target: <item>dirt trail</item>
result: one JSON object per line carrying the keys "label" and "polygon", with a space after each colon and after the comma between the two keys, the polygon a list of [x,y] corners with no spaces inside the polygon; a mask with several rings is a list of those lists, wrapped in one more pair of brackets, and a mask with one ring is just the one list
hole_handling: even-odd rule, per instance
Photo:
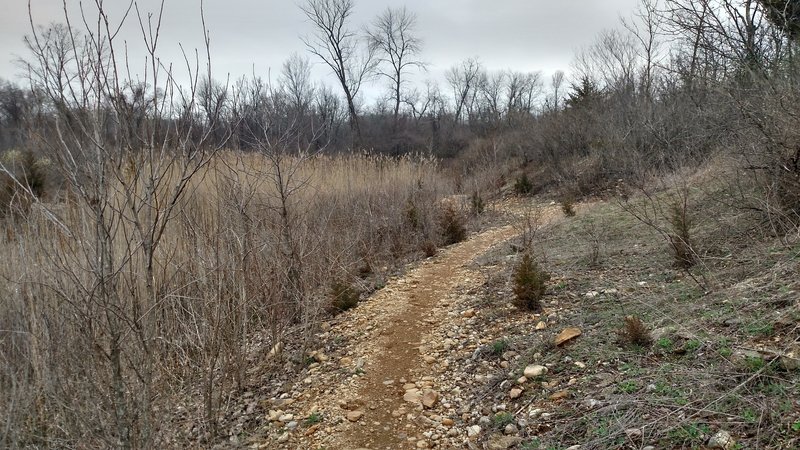
{"label": "dirt trail", "polygon": [[416,430],[410,429],[401,417],[395,417],[392,413],[407,405],[403,398],[405,392],[402,380],[409,382],[417,378],[417,370],[426,366],[418,349],[421,339],[433,326],[429,314],[433,307],[456,288],[468,284],[478,284],[478,274],[468,267],[468,263],[494,246],[513,237],[517,232],[513,226],[505,226],[484,232],[461,244],[445,250],[437,257],[427,261],[407,274],[405,278],[409,282],[401,284],[398,289],[391,289],[377,294],[369,302],[384,302],[390,300],[402,308],[396,313],[384,318],[377,343],[379,352],[367,369],[367,375],[363,378],[357,401],[377,408],[368,412],[365,418],[366,425],[352,427],[340,437],[341,441],[331,444],[336,448],[354,448],[395,449],[409,445],[404,437],[414,435]]}
{"label": "dirt trail", "polygon": [[[500,207],[516,225],[497,226],[474,235],[464,242],[440,250],[438,255],[418,263],[402,276],[388,280],[386,285],[357,307],[339,316],[320,337],[322,342],[343,342],[327,348],[330,353],[309,367],[302,382],[287,390],[281,397],[271,400],[271,421],[279,426],[289,423],[277,419],[286,413],[288,421],[298,418],[317,417],[314,425],[307,423],[295,432],[278,431],[262,448],[354,450],[359,449],[454,448],[466,438],[464,424],[459,422],[455,410],[462,408],[450,382],[455,375],[449,365],[448,349],[475,352],[474,343],[448,343],[451,339],[441,337],[455,324],[473,323],[479,314],[472,319],[464,300],[483,285],[485,276],[473,262],[495,246],[503,244],[521,232],[521,219],[532,205],[510,202]],[[432,408],[420,399],[404,398],[408,391],[416,389],[420,396],[432,390],[441,396]],[[555,207],[538,207],[537,220],[540,226],[549,223],[558,215]]]}

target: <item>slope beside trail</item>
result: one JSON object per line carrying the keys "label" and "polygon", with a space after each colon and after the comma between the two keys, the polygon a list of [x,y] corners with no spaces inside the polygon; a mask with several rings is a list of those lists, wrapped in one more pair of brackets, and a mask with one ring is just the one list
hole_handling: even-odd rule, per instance
{"label": "slope beside trail", "polygon": [[[434,357],[448,351],[450,344],[437,337],[437,329],[453,322],[469,320],[476,312],[465,308],[458,303],[482,284],[485,277],[473,263],[476,258],[520,233],[520,228],[513,224],[492,228],[472,236],[466,241],[441,250],[438,255],[421,262],[401,277],[389,281],[386,286],[356,308],[341,316],[321,338],[330,341],[344,341],[343,345],[319,357],[320,363],[311,368],[301,387],[303,394],[298,396],[295,388],[292,402],[276,404],[283,407],[272,415],[293,413],[296,418],[316,416],[322,418],[318,424],[310,426],[302,433],[288,433],[278,442],[279,448],[372,449],[441,448],[462,447],[464,436],[456,435],[452,419],[460,406],[457,399],[440,382],[449,376],[446,359]],[[557,215],[555,208],[549,208],[540,219],[545,224]]]}

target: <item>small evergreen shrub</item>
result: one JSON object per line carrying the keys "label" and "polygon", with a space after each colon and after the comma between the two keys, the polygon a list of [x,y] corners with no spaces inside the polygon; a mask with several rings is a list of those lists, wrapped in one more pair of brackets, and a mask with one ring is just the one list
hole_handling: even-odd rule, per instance
{"label": "small evergreen shrub", "polygon": [[0,174],[0,215],[6,215],[12,208],[12,203],[15,198],[15,195],[18,189],[17,185],[12,179],[12,178],[5,174]]}
{"label": "small evergreen shrub", "polygon": [[562,197],[560,201],[562,211],[566,217],[572,217],[576,215],[576,212],[574,208],[575,204],[575,199],[573,195],[567,194]]}
{"label": "small evergreen shrub", "polygon": [[330,292],[331,300],[331,304],[334,313],[343,312],[353,308],[359,303],[360,293],[350,284],[341,280],[336,280],[332,282]]}
{"label": "small evergreen shrub", "polygon": [[436,245],[432,240],[426,240],[420,244],[420,249],[426,257],[431,257],[435,256],[438,252]]}
{"label": "small evergreen shrub", "polygon": [[406,203],[405,214],[405,222],[411,229],[416,230],[420,229],[422,224],[421,215],[416,205],[413,201],[409,199]]}
{"label": "small evergreen shrub", "polygon": [[440,220],[440,229],[444,245],[449,245],[464,241],[467,235],[467,231],[465,225],[465,221],[461,214],[456,209],[453,205],[448,204],[441,213]]}
{"label": "small evergreen shrub", "polygon": [[525,253],[520,262],[515,269],[513,278],[514,284],[513,290],[515,295],[513,303],[516,307],[523,310],[535,312],[542,311],[541,300],[545,293],[546,289],[546,284],[550,279],[550,275],[546,272],[539,268],[538,264],[532,258],[529,253]]}
{"label": "small evergreen shrub", "polygon": [[3,164],[10,169],[11,174],[4,173],[0,174],[0,216],[13,211],[26,211],[35,197],[40,199],[46,195],[49,174],[46,168],[46,159],[38,160],[33,152],[29,150],[24,151],[10,150],[2,155]]}
{"label": "small evergreen shrub", "polygon": [[21,166],[22,178],[20,181],[26,185],[27,187],[36,197],[41,198],[45,193],[47,179],[47,175],[42,165],[42,162],[37,160],[36,157],[32,151],[25,151],[22,155]]}
{"label": "small evergreen shrub", "polygon": [[531,193],[533,189],[533,185],[527,175],[528,174],[521,174],[516,180],[514,186],[514,192],[519,195],[527,195]]}
{"label": "small evergreen shrub", "polygon": [[485,209],[485,205],[483,199],[477,191],[474,191],[471,197],[471,206],[472,214],[477,216],[483,213]]}
{"label": "small evergreen shrub", "polygon": [[506,426],[515,422],[514,416],[510,413],[506,412],[500,412],[496,414],[491,418],[491,423],[493,428],[499,430],[503,430]]}
{"label": "small evergreen shrub", "polygon": [[503,339],[498,339],[500,340],[495,341],[491,344],[492,352],[495,356],[499,356],[503,354],[509,348],[509,344],[507,340]]}
{"label": "small evergreen shrub", "polygon": [[308,416],[304,422],[305,427],[310,427],[321,422],[322,420],[322,416],[319,412],[315,412]]}

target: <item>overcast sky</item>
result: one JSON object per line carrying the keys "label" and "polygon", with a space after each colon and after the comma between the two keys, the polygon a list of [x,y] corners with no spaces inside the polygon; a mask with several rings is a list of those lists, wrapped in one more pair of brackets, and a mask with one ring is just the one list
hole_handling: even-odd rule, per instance
{"label": "overcast sky", "polygon": [[[351,17],[354,28],[363,26],[388,7],[404,6],[418,15],[417,34],[424,40],[423,59],[430,64],[430,72],[417,78],[441,80],[444,70],[461,60],[477,56],[488,69],[540,70],[547,74],[559,69],[568,70],[575,50],[590,43],[600,30],[617,26],[620,15],[629,16],[639,0],[414,0],[398,1],[376,0],[355,0],[355,14]],[[294,52],[307,53],[300,37],[313,31],[310,24],[299,9],[295,0],[205,0],[206,21],[211,33],[214,77],[224,79],[229,72],[233,78],[252,73],[266,77],[271,68],[274,76],[287,56]],[[161,57],[178,62],[181,58],[178,43],[189,49],[200,47],[202,42],[199,0],[165,0]],[[21,69],[12,60],[28,55],[21,39],[30,32],[27,0],[0,0],[0,78],[17,79]],[[62,0],[32,0],[33,21],[38,25],[63,21]],[[141,45],[135,21],[131,21],[123,33],[130,46]],[[129,0],[105,0],[113,15],[119,18]],[[137,0],[141,11],[156,11],[161,0]],[[80,20],[76,0],[67,0],[72,20],[76,23]],[[314,76],[331,78],[329,72],[318,66]],[[373,87],[367,92],[375,92],[379,87]]]}

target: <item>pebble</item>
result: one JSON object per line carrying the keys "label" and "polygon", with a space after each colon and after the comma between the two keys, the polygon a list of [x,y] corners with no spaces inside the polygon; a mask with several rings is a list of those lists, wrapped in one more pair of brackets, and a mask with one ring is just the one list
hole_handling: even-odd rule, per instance
{"label": "pebble", "polygon": [[714,449],[731,450],[736,446],[736,442],[728,431],[724,430],[720,430],[710,438],[708,442],[708,446],[710,449]]}
{"label": "pebble", "polygon": [[533,378],[547,373],[548,369],[547,367],[539,365],[530,365],[524,368],[524,376],[527,378]]}
{"label": "pebble", "polygon": [[625,433],[628,438],[633,440],[637,440],[641,438],[643,434],[642,430],[637,428],[630,428],[625,430]]}
{"label": "pebble", "polygon": [[436,391],[428,390],[423,394],[422,399],[422,404],[427,408],[433,408],[439,400],[439,395]]}
{"label": "pebble", "polygon": [[359,410],[355,411],[351,411],[347,413],[346,418],[351,422],[356,422],[364,415],[363,411],[357,411]]}
{"label": "pebble", "polygon": [[477,425],[473,425],[473,426],[468,427],[467,431],[468,437],[475,437],[480,434],[482,430],[481,426]]}

